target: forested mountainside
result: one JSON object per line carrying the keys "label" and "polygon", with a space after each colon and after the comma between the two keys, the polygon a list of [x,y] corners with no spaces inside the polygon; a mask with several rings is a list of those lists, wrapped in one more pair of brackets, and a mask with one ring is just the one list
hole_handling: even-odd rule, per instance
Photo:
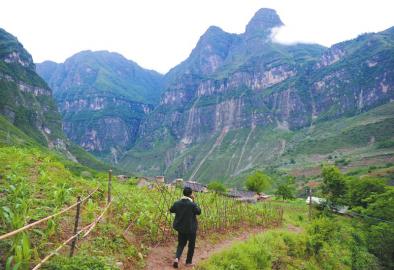
{"label": "forested mountainside", "polygon": [[52,96],[52,91],[41,77],[36,73],[34,64],[31,56],[18,41],[16,38],[4,30],[0,28],[0,139],[0,145],[25,145],[49,148],[60,152],[72,161],[77,162],[99,169],[107,167],[82,149],[68,140],[62,130],[62,121],[55,102]]}
{"label": "forested mountainside", "polygon": [[126,59],[119,54],[105,51],[83,51],[72,56],[61,64],[48,61],[37,64],[37,71],[47,82],[52,89],[63,119],[63,127],[64,131],[70,139],[87,150],[106,160],[116,163],[119,155],[132,146],[136,139],[140,124],[145,115],[149,113],[159,101],[162,88],[162,75],[154,71],[143,69],[134,62]]}
{"label": "forested mountainside", "polygon": [[[280,166],[304,158],[297,149],[308,149],[308,141],[312,145],[325,136],[334,135],[329,133],[316,137],[312,133],[319,133],[319,128],[329,121],[340,122],[392,101],[394,93],[394,27],[379,33],[364,34],[355,39],[336,44],[329,48],[311,44],[283,45],[272,41],[272,31],[284,24],[273,9],[260,9],[252,19],[243,34],[229,34],[217,27],[210,27],[202,36],[188,58],[165,75],[166,89],[161,98],[160,104],[146,119],[141,126],[136,144],[119,163],[123,168],[143,174],[190,178],[204,180],[234,178],[253,169],[276,165]],[[369,134],[355,145],[351,143],[348,148],[366,147],[371,140],[376,143],[392,139],[393,118],[389,114],[388,119],[378,116],[368,124],[383,127],[379,135]],[[364,134],[371,127],[360,121],[358,126],[356,124],[347,131],[345,126],[335,134],[339,139],[343,132]],[[331,153],[341,149],[342,145],[332,144],[323,154]],[[321,154],[317,147],[308,154]]]}

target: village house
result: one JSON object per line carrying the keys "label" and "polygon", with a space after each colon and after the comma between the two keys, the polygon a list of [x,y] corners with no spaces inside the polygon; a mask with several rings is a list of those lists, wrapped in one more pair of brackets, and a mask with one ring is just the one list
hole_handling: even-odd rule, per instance
{"label": "village house", "polygon": [[188,187],[190,187],[193,191],[194,192],[208,192],[208,190],[207,185],[193,181],[184,181],[183,184],[183,188]]}
{"label": "village house", "polygon": [[230,189],[227,193],[226,195],[239,201],[247,202],[252,203],[256,203],[257,201],[258,196],[256,192],[248,191],[243,191],[235,189]]}
{"label": "village house", "polygon": [[130,177],[126,175],[117,175],[116,177],[119,181],[123,181],[123,182],[128,180]]}
{"label": "village house", "polygon": [[153,181],[145,177],[139,177],[136,185],[141,188],[144,187],[146,187],[150,189],[153,188]]}

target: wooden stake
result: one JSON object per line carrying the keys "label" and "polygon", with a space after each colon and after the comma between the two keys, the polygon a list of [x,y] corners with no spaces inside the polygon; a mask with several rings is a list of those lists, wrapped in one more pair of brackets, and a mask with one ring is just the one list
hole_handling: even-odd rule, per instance
{"label": "wooden stake", "polygon": [[112,176],[112,169],[109,170],[108,185],[108,196],[107,201],[108,205],[110,203],[112,199],[111,194]]}
{"label": "wooden stake", "polygon": [[312,188],[309,188],[309,221],[311,221],[312,217]]}
{"label": "wooden stake", "polygon": [[[75,218],[74,229],[73,233],[74,235],[77,234],[78,230],[79,221],[80,217],[80,210],[81,202],[81,198],[79,195],[77,198],[78,205],[77,203],[76,215]],[[68,256],[72,257],[74,253],[75,248],[77,240],[77,237],[75,237],[72,242],[70,250],[70,255]]]}

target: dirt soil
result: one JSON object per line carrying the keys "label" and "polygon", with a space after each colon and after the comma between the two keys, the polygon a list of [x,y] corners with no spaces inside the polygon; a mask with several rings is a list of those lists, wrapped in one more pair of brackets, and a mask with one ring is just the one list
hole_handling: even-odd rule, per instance
{"label": "dirt soil", "polygon": [[[216,240],[208,239],[202,239],[197,236],[196,246],[193,261],[195,265],[211,256],[215,253],[219,252],[238,241],[244,241],[249,238],[249,237],[267,230],[264,228],[254,228],[252,229],[246,229],[243,231],[227,233],[228,234],[221,234]],[[175,255],[176,243],[172,242],[152,249],[146,260],[146,270],[165,270],[174,269],[172,265]],[[179,267],[178,269],[194,269],[191,267],[185,267],[185,261],[187,250],[187,246],[186,246],[180,260]]]}

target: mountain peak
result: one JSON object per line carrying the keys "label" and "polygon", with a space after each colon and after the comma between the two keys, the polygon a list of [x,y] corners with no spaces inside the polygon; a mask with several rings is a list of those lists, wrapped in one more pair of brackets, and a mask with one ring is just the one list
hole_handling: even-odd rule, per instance
{"label": "mountain peak", "polygon": [[279,27],[283,25],[283,23],[277,13],[274,9],[265,8],[261,8],[263,9],[258,10],[250,21],[246,27],[245,35],[252,35],[258,33],[271,31],[271,29],[275,27]]}

